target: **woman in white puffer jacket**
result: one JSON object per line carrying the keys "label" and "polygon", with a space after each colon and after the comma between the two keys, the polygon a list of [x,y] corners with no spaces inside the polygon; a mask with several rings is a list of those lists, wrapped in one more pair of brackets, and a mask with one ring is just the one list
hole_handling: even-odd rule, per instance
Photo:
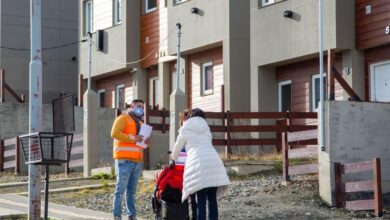
{"label": "woman in white puffer jacket", "polygon": [[182,201],[184,202],[188,197],[190,195],[195,193],[197,201],[197,220],[206,220],[206,199],[208,203],[208,220],[214,220],[218,219],[217,190],[219,195],[222,189],[229,185],[230,183],[226,170],[221,159],[212,144],[212,136],[208,125],[205,119],[205,115],[203,111],[199,109],[194,109],[189,112],[187,119],[183,125],[179,130],[179,134],[174,147],[172,150],[172,159],[175,160],[177,159],[183,146],[185,146],[187,154],[187,159],[184,172],[183,192]]}

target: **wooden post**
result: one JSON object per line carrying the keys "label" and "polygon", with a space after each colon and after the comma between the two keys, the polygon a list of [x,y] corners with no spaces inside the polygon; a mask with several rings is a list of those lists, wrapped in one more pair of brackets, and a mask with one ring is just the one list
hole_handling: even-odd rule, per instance
{"label": "wooden post", "polygon": [[375,214],[377,217],[381,217],[382,215],[382,198],[381,179],[381,163],[379,158],[374,158],[373,161],[373,173],[374,193],[374,202]]}
{"label": "wooden post", "polygon": [[328,70],[327,77],[328,99],[331,100],[335,100],[335,77],[333,73],[334,59],[334,50],[330,49],[328,50],[327,69]]}
{"label": "wooden post", "polygon": [[162,133],[165,133],[166,131],[166,110],[164,107],[161,112],[162,121],[161,123],[162,129]]}
{"label": "wooden post", "polygon": [[231,122],[232,124],[231,112],[229,111],[227,111],[225,115],[227,120],[226,135],[227,139],[226,146],[225,155],[227,159],[230,159],[231,157],[232,152],[231,145]]}
{"label": "wooden post", "polygon": [[283,132],[282,133],[282,149],[283,169],[282,167],[283,171],[282,182],[283,185],[287,185],[289,181],[288,166],[289,166],[288,153],[288,148],[287,135],[287,131]]}
{"label": "wooden post", "polygon": [[16,136],[15,139],[15,174],[18,174],[20,171],[20,143],[19,136]]}
{"label": "wooden post", "polygon": [[[147,170],[151,169],[150,168],[150,149],[149,147],[144,150],[144,168]],[[145,102],[144,107],[144,120],[145,124],[148,124],[149,122],[149,103],[147,102]]]}
{"label": "wooden post", "polygon": [[0,69],[0,103],[6,102],[5,101],[5,74],[4,69]]}
{"label": "wooden post", "polygon": [[342,190],[342,175],[343,165],[340,163],[334,163],[335,181],[335,185],[336,203],[336,207],[339,208],[343,207],[344,201],[344,193]]}
{"label": "wooden post", "polygon": [[4,170],[4,140],[0,139],[0,172],[3,172]]}
{"label": "wooden post", "polygon": [[122,113],[122,111],[118,108],[116,108],[115,111],[116,117],[120,116]]}
{"label": "wooden post", "polygon": [[277,120],[276,122],[276,126],[282,130],[282,132],[277,132],[277,137],[279,144],[275,147],[277,148],[277,152],[281,152],[283,148],[282,147],[282,141],[283,141],[282,139],[283,135],[282,137],[283,132],[287,132],[288,130],[287,124],[287,119],[280,119],[282,120]]}
{"label": "wooden post", "polygon": [[80,74],[79,77],[78,84],[79,82],[78,95],[78,106],[81,106],[79,107],[83,106],[83,94],[84,90],[83,86],[84,88],[83,83],[84,83],[83,74]]}

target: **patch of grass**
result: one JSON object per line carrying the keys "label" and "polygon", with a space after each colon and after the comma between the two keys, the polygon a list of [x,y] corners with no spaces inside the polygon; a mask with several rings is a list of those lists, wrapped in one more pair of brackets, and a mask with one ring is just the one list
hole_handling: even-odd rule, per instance
{"label": "patch of grass", "polygon": [[[18,215],[14,215],[0,216],[0,220],[25,220],[25,219],[27,220],[28,218],[29,217],[25,214],[22,214]],[[48,217],[48,220],[54,220],[56,219],[52,218]],[[43,218],[39,218],[42,220],[43,220]]]}
{"label": "patch of grass", "polygon": [[113,173],[109,174],[102,172],[103,173],[99,173],[91,177],[92,179],[101,180],[110,180],[115,179],[115,175],[111,174]]}
{"label": "patch of grass", "polygon": [[147,181],[143,182],[139,182],[138,187],[138,193],[152,193],[154,191],[155,187],[155,186],[154,182],[150,181]]}

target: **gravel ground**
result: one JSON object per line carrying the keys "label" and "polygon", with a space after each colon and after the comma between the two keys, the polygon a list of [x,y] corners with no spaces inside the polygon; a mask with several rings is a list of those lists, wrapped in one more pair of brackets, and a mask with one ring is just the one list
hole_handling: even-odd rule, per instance
{"label": "gravel ground", "polygon": [[[271,219],[293,219],[291,220],[312,219],[371,219],[372,212],[354,212],[341,210],[324,206],[318,196],[318,182],[315,176],[296,179],[287,187],[282,186],[280,176],[270,176],[257,176],[248,178],[244,180],[234,180],[224,194],[219,200],[219,209],[220,219],[232,220]],[[73,206],[108,212],[111,212],[112,202],[112,198],[114,187],[105,187],[99,190],[83,190],[78,193],[56,194],[51,195],[50,201]],[[150,200],[150,196],[154,186],[153,182],[141,181],[138,188],[137,197],[137,208],[138,214],[146,219],[154,219]],[[382,219],[390,219],[390,213],[385,211],[385,215]]]}
{"label": "gravel ground", "polygon": [[[27,182],[28,180],[28,176],[22,176],[16,175],[12,173],[1,173],[0,176],[0,184],[16,182]],[[51,174],[50,176],[50,180],[54,180],[72,178],[79,178],[83,176],[83,174],[81,173],[72,173],[67,175],[63,174]],[[43,177],[42,175],[41,180],[44,180],[44,176]]]}

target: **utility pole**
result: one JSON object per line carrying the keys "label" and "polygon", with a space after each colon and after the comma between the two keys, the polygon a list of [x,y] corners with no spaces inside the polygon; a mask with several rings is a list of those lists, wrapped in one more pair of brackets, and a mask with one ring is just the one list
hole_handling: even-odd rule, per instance
{"label": "utility pole", "polygon": [[180,126],[179,121],[178,114],[186,108],[186,96],[184,92],[180,89],[181,61],[181,54],[180,56],[181,50],[181,29],[182,27],[180,23],[176,23],[177,31],[177,47],[176,80],[176,84],[175,88],[170,96],[170,112],[171,110],[170,117],[170,134],[169,138],[170,142],[170,146],[173,147],[176,139],[177,134],[177,130],[178,130]]}
{"label": "utility pole", "polygon": [[[31,49],[31,58],[29,72],[30,70],[29,79],[29,133],[40,132],[42,129],[42,71],[41,36],[41,0],[30,0],[30,25],[31,31],[30,35]],[[28,208],[28,220],[39,220],[40,218],[41,205],[40,192],[40,176],[41,174],[39,165],[29,164],[28,198],[29,199]],[[29,155],[34,154],[31,151]]]}
{"label": "utility pole", "polygon": [[[324,115],[324,76],[323,49],[323,0],[319,0],[319,41],[320,71],[320,101],[318,111],[319,116],[320,138],[319,144],[322,151],[325,151],[325,136]],[[328,76],[329,78],[329,74],[328,72]]]}

